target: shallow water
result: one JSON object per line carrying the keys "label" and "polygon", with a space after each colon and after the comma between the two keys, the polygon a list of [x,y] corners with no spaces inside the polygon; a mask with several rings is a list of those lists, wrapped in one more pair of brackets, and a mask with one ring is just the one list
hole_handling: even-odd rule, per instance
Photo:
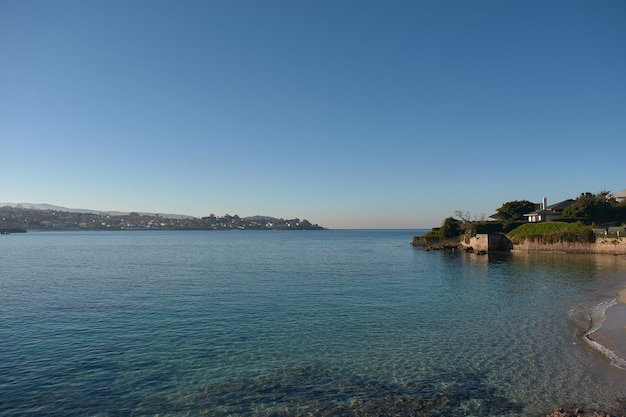
{"label": "shallow water", "polygon": [[484,256],[460,253],[426,252],[409,246],[414,231],[285,231],[179,232],[131,231],[123,232],[57,232],[2,236],[0,249],[0,415],[86,415],[267,416],[316,415],[538,415],[566,403],[618,411],[626,394],[626,374],[583,340],[592,308],[615,297],[614,285],[623,279],[624,261],[621,257],[553,254],[499,254]]}

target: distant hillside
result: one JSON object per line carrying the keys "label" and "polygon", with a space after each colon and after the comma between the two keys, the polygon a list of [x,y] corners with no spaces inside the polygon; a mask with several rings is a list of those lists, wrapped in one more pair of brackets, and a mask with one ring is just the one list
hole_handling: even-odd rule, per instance
{"label": "distant hillside", "polygon": [[211,216],[198,218],[192,216],[176,214],[165,214],[112,212],[87,209],[72,209],[46,204],[20,203],[0,203],[0,232],[19,229],[32,230],[101,230],[128,229],[227,230],[319,230],[324,228],[305,219],[279,219],[269,216],[254,216],[242,219],[237,215]]}
{"label": "distant hillside", "polygon": [[[130,214],[130,212],[110,211],[95,210],[91,209],[70,208],[41,203],[37,204],[33,203],[0,203],[0,207],[4,207],[8,206],[11,207],[32,209],[41,210],[50,210],[74,213],[82,213],[102,215],[124,216]],[[189,219],[195,217],[190,215],[155,213],[147,212],[136,212],[140,215],[153,216],[157,214],[161,217],[176,219]]]}
{"label": "distant hillside", "polygon": [[258,215],[254,215],[256,216],[251,216],[243,218],[244,220],[253,221],[259,221],[263,220],[268,221],[276,221],[280,220],[280,219],[270,216]]}

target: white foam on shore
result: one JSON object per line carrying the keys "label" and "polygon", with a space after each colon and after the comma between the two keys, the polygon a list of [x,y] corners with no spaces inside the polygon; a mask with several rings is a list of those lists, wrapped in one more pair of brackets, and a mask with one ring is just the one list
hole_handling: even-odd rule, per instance
{"label": "white foam on shore", "polygon": [[591,334],[603,327],[602,324],[606,319],[606,312],[608,308],[617,304],[617,299],[615,298],[609,301],[603,302],[598,304],[591,309],[590,316],[590,327],[585,335]]}
{"label": "white foam on shore", "polygon": [[584,338],[591,346],[611,359],[611,364],[616,367],[621,369],[626,370],[626,359],[621,357],[607,347],[596,341],[591,338],[591,335],[603,327],[602,323],[606,320],[606,311],[611,307],[618,303],[617,299],[613,299],[609,301],[600,303],[593,308],[590,314],[590,326],[588,331],[584,333]]}

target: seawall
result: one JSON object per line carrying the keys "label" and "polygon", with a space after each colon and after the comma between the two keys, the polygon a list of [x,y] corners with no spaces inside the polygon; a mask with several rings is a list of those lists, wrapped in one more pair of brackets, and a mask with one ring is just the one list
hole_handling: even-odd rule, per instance
{"label": "seawall", "polygon": [[455,249],[459,248],[468,251],[473,251],[477,253],[483,253],[497,251],[545,252],[587,253],[598,254],[626,255],[626,237],[613,237],[607,238],[601,237],[597,237],[595,243],[573,242],[564,242],[544,243],[526,240],[520,243],[515,243],[506,235],[499,233],[492,233],[488,234],[478,234],[468,239],[461,237],[459,241],[449,240],[437,242],[430,244],[418,237],[413,237],[412,246],[423,246],[426,250],[435,249]]}
{"label": "seawall", "polygon": [[505,235],[501,233],[491,233],[487,234],[477,234],[467,240],[463,237],[461,239],[461,245],[465,250],[469,250],[469,248],[478,253],[482,253],[492,251],[508,251],[512,249],[513,245],[510,239]]}
{"label": "seawall", "polygon": [[626,255],[626,237],[614,238],[602,238],[598,237],[595,243],[569,242],[542,243],[538,242],[532,242],[527,240],[518,244],[513,244],[513,251],[524,251],[528,252],[535,251],[549,251],[575,253],[592,253],[603,254]]}

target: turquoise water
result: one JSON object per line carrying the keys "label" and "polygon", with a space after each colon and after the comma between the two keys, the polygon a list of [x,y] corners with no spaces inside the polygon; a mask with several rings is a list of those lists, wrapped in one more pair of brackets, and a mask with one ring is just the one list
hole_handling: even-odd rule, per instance
{"label": "turquoise water", "polygon": [[357,416],[400,415],[538,415],[566,403],[619,411],[626,396],[626,373],[582,341],[590,313],[597,304],[611,299],[626,270],[623,257],[550,254],[503,254],[484,256],[461,253],[426,252],[408,245],[415,231],[239,231],[223,232],[130,231],[124,232],[48,232],[0,237],[0,416],[284,416],[307,415]]}

